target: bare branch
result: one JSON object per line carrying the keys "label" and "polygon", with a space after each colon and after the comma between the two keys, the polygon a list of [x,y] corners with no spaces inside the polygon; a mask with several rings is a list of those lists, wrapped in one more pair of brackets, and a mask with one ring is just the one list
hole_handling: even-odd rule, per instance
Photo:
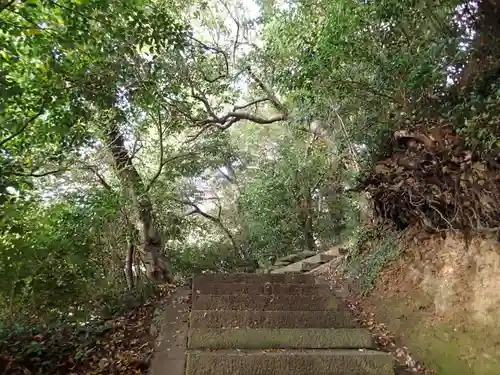
{"label": "bare branch", "polygon": [[269,124],[281,121],[285,121],[289,118],[286,114],[280,114],[267,118],[261,117],[257,115],[247,112],[230,112],[224,116],[220,118],[201,121],[199,125],[203,126],[196,134],[189,138],[188,142],[193,142],[200,136],[209,129],[213,127],[220,131],[225,130],[229,128],[236,123],[242,120],[246,120],[251,121],[255,123],[262,124]]}
{"label": "bare branch", "polygon": [[289,117],[285,114],[280,114],[272,116],[268,118],[261,117],[247,112],[230,112],[225,116],[229,119],[223,123],[225,124],[216,127],[223,129],[227,129],[236,122],[242,120],[248,120],[260,124],[270,124],[276,122],[285,120]]}
{"label": "bare branch", "polygon": [[221,167],[218,167],[217,169],[218,171],[229,183],[234,184],[233,178],[228,174],[223,171]]}
{"label": "bare branch", "polygon": [[240,24],[235,19],[235,21],[237,28],[236,33],[236,37],[233,46],[233,61],[236,61],[236,51],[238,47],[240,30]]}
{"label": "bare branch", "polygon": [[202,74],[205,80],[211,83],[215,82],[220,79],[229,76],[229,60],[227,55],[226,52],[219,48],[218,47],[210,46],[194,37],[194,36],[190,35],[189,38],[197,43],[203,48],[206,50],[215,52],[215,53],[223,56],[225,67],[225,74],[220,75],[212,79],[210,79],[206,76],[202,70],[201,71]]}
{"label": "bare branch", "polygon": [[165,109],[173,109],[181,115],[185,117],[189,120],[193,122],[197,122],[201,121],[200,119],[196,119],[192,116],[190,112],[189,112],[191,108],[186,108],[186,102],[180,100],[176,100],[171,98],[167,98],[167,99],[169,103],[169,107],[164,106],[166,105],[160,104]]}
{"label": "bare branch", "polygon": [[137,138],[134,140],[134,144],[132,148],[130,158],[133,159],[139,151],[143,148],[143,143],[139,144],[140,141],[139,138]]}
{"label": "bare branch", "polygon": [[[233,110],[222,116],[218,117],[205,96],[197,94],[192,87],[192,96],[203,103],[210,117],[210,118],[202,120],[197,122],[197,126],[202,128],[193,136],[189,137],[188,142],[192,142],[208,130],[213,127],[220,131],[230,128],[234,124],[242,120],[247,120],[259,124],[270,124],[275,122],[287,120],[289,117],[287,110],[270,88],[266,85],[251,71],[250,67],[246,67],[243,71],[237,72],[240,74],[244,71],[247,71],[251,77],[257,84],[262,91],[268,96],[257,99],[242,105],[234,105]],[[265,117],[246,111],[241,110],[265,101],[271,101],[273,105],[279,113],[270,117]]]}
{"label": "bare branch", "polygon": [[212,123],[207,123],[209,124],[205,124],[197,133],[192,136],[189,137],[187,141],[187,143],[189,143],[193,142],[197,139],[204,133],[208,130],[212,128]]}
{"label": "bare branch", "polygon": [[342,131],[344,136],[344,138],[348,146],[349,153],[350,153],[353,165],[356,172],[360,172],[360,166],[359,166],[357,154],[351,141],[348,133],[342,118],[336,110],[335,112],[341,126]]}
{"label": "bare branch", "polygon": [[60,168],[62,169],[53,170],[45,172],[32,172],[26,173],[12,172],[11,174],[16,176],[23,177],[33,177],[38,178],[56,174],[63,172],[69,171],[69,169],[67,168]]}
{"label": "bare branch", "polygon": [[39,117],[42,115],[45,109],[45,101],[43,101],[39,110],[39,111],[32,116],[14,133],[8,136],[4,139],[0,141],[0,147],[2,147],[7,143],[24,132],[27,127]]}
{"label": "bare branch", "polygon": [[112,187],[110,186],[101,174],[97,171],[94,172],[99,181],[103,187],[107,189],[109,191],[113,191]]}
{"label": "bare branch", "polygon": [[191,206],[194,210],[186,215],[198,214],[210,220],[210,221],[219,223],[220,219],[213,216],[205,212],[194,202],[188,199],[183,199],[185,200],[176,200],[177,202],[182,204]]}
{"label": "bare branch", "polygon": [[236,26],[236,34],[235,39],[233,43],[233,51],[232,56],[234,62],[236,59],[236,52],[239,44],[239,40],[241,27],[240,23],[233,14],[229,7],[225,1],[220,1],[228,13],[230,17],[234,22]]}
{"label": "bare branch", "polygon": [[149,183],[146,191],[149,191],[154,183],[158,179],[161,174],[161,172],[166,165],[180,159],[183,159],[191,156],[192,157],[197,156],[201,154],[201,152],[186,152],[188,153],[184,153],[178,154],[166,159],[165,160],[163,156],[163,162],[157,172],[159,171],[159,173],[156,173]]}
{"label": "bare branch", "polygon": [[248,67],[248,73],[257,84],[261,90],[265,92],[268,96],[268,98],[273,104],[276,109],[280,112],[284,114],[288,114],[288,112],[284,105],[281,102],[270,88],[259,79],[256,75],[251,69],[252,68]]}
{"label": "bare branch", "polygon": [[217,119],[217,116],[214,112],[212,108],[204,94],[202,94],[200,95],[196,93],[193,87],[191,89],[192,93],[192,97],[202,102],[204,105],[208,113],[213,119]]}
{"label": "bare branch", "polygon": [[84,165],[83,168],[84,169],[89,171],[93,173],[97,178],[99,182],[105,189],[109,191],[113,191],[113,189],[105,179],[99,172],[96,166],[88,165]]}
{"label": "bare branch", "polygon": [[225,234],[230,241],[235,251],[237,251],[242,258],[245,258],[245,256],[238,245],[233,235],[226,226],[222,223],[221,216],[222,208],[220,204],[218,206],[218,218],[205,212],[194,202],[188,199],[183,200],[176,200],[177,202],[182,204],[191,206],[194,209],[185,216],[196,214],[198,214],[203,217],[209,220],[218,226]]}
{"label": "bare branch", "polygon": [[265,98],[258,99],[246,104],[242,105],[236,105],[233,107],[233,111],[235,111],[247,108],[253,105],[254,105],[271,100],[267,97]]}

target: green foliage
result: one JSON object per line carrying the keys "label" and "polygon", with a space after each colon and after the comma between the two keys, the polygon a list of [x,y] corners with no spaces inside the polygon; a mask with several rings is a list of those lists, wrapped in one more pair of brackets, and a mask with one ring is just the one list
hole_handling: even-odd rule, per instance
{"label": "green foliage", "polygon": [[[34,310],[40,312],[34,319],[50,319],[72,316],[80,318],[97,305],[119,300],[125,288],[123,268],[126,250],[126,240],[130,233],[129,202],[114,192],[115,182],[106,170],[109,161],[102,157],[102,140],[110,121],[127,119],[132,125],[124,130],[129,134],[151,132],[151,125],[145,126],[145,115],[158,111],[160,92],[164,95],[166,89],[175,94],[179,94],[179,80],[171,66],[188,37],[188,29],[180,16],[181,7],[165,1],[43,1],[34,0],[25,2],[11,2],[1,9],[0,52],[0,118],[2,125],[0,132],[0,270],[0,304],[4,320],[22,319]],[[174,116],[170,116],[171,121],[168,135],[177,134],[185,127]],[[186,166],[180,173],[197,173],[201,168]],[[95,189],[95,180],[100,181],[107,189]],[[164,219],[165,226],[171,228],[171,220]],[[161,136],[166,136],[165,129],[161,128]]]}
{"label": "green foliage", "polygon": [[181,279],[204,272],[230,272],[235,270],[244,265],[241,259],[239,259],[233,248],[223,243],[220,241],[204,242],[201,246],[184,244],[172,254],[171,261],[178,278]]}
{"label": "green foliage", "polygon": [[[257,259],[264,263],[270,257],[278,257],[307,248],[306,237],[306,218],[311,217],[313,236],[326,244],[336,242],[344,226],[345,215],[340,208],[343,196],[330,189],[334,183],[334,173],[327,147],[322,141],[290,130],[279,137],[279,143],[266,152],[270,154],[258,162],[258,170],[250,176],[241,190],[239,202],[243,219],[248,227],[249,239],[249,246]],[[318,198],[322,201],[323,206],[320,210]]]}
{"label": "green foliage", "polygon": [[[437,117],[467,133],[472,144],[491,144],[495,139],[493,127],[496,121],[494,106],[498,105],[495,80],[489,79],[490,88],[480,80],[472,92],[449,93],[457,88],[450,87],[450,81],[458,87],[464,62],[470,57],[473,49],[463,47],[472,43],[473,37],[466,30],[470,25],[470,15],[457,13],[460,2],[451,0],[436,1],[383,1],[355,2],[347,0],[334,2],[324,1],[315,2],[297,1],[294,7],[276,12],[266,20],[265,31],[266,40],[262,62],[273,61],[272,75],[277,85],[288,92],[306,115],[319,118],[333,118],[332,114],[338,113],[345,121],[347,134],[342,135],[355,143],[365,145],[367,151],[361,155],[368,159],[368,166],[386,155],[388,140],[393,131],[434,123]],[[461,23],[454,21],[461,16],[465,18]],[[482,130],[487,123],[490,130]]]}
{"label": "green foliage", "polygon": [[[163,249],[181,278],[200,272],[234,271],[255,260],[262,262],[306,248],[326,247],[353,236],[355,242],[351,256],[351,271],[360,277],[363,287],[369,289],[383,266],[397,256],[396,233],[360,230],[361,198],[351,190],[360,176],[390,151],[389,139],[395,130],[426,127],[430,124],[453,124],[472,148],[494,150],[498,144],[499,78],[493,73],[464,88],[460,82],[473,53],[472,21],[456,22],[458,0],[311,1],[297,0],[282,8],[274,1],[261,0],[262,14],[254,20],[236,12],[228,17],[222,10],[242,5],[169,0],[74,0],[52,1],[15,1],[1,11],[0,55],[0,318],[7,323],[26,318],[34,310],[41,321],[72,317],[84,320],[91,314],[120,312],[131,300],[142,301],[156,290],[141,279],[136,289],[127,293],[124,266],[128,240],[138,246],[134,226],[144,206],[137,210],[138,200],[147,197]],[[221,114],[231,109],[249,114],[274,115],[280,106],[258,98],[275,95],[287,109],[288,119],[281,123],[224,120]],[[123,137],[123,146],[117,153],[111,128]],[[251,33],[262,31],[262,40],[251,40]],[[319,122],[318,134],[311,134],[311,123]],[[232,34],[232,20],[237,22],[237,36]],[[245,106],[240,102],[251,97],[254,104]],[[136,250],[134,264],[142,264]],[[116,154],[126,161],[119,166]]]}
{"label": "green foliage", "polygon": [[56,317],[64,316],[70,312],[74,315],[87,313],[78,309],[91,305],[90,301],[95,300],[102,289],[115,285],[123,284],[123,278],[112,280],[118,270],[106,260],[107,250],[100,243],[101,231],[107,222],[116,218],[117,201],[115,197],[98,191],[93,194],[89,192],[84,196],[73,195],[61,202],[32,201],[15,203],[17,216],[10,216],[9,224],[4,227],[0,237],[1,251],[0,268],[2,275],[0,287],[0,303],[4,319],[20,318],[32,315],[33,308],[41,314],[32,318]]}
{"label": "green foliage", "polygon": [[380,223],[375,227],[360,227],[354,233],[349,246],[348,260],[346,262],[346,270],[351,276],[359,281],[361,289],[366,292],[373,288],[380,273],[388,263],[397,259],[399,255],[398,234]]}

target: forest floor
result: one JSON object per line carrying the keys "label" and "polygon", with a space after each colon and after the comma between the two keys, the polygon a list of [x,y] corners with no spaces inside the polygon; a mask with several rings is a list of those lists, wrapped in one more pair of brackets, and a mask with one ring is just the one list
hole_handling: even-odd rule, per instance
{"label": "forest floor", "polygon": [[37,330],[36,335],[31,332],[14,332],[5,339],[0,346],[0,375],[62,374],[77,375],[102,375],[106,374],[135,375],[148,373],[155,345],[156,333],[151,327],[154,319],[155,310],[162,305],[174,289],[170,287],[164,289],[141,306],[129,310],[113,318],[91,323],[79,329],[69,326],[61,326]]}

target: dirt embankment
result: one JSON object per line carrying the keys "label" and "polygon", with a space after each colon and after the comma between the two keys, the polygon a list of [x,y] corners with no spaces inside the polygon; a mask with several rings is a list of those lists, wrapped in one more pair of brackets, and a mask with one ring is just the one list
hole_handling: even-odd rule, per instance
{"label": "dirt embankment", "polygon": [[374,314],[377,322],[385,324],[393,335],[401,337],[403,342],[412,352],[414,357],[422,360],[439,375],[500,375],[500,243],[493,239],[475,238],[467,248],[461,236],[455,234],[437,235],[431,236],[423,234],[415,236],[407,236],[407,242],[401,258],[385,268],[370,296],[359,296],[359,302],[365,312]]}

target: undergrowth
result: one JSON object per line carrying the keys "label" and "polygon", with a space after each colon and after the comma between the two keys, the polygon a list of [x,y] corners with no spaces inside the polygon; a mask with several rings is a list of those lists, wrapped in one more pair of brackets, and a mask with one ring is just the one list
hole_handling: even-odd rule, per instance
{"label": "undergrowth", "polygon": [[379,224],[374,227],[370,226],[361,227],[354,232],[349,248],[349,252],[345,264],[345,271],[353,278],[359,281],[362,292],[368,292],[372,290],[379,274],[388,263],[398,258],[400,252],[398,244],[399,236],[397,232],[383,224]]}

